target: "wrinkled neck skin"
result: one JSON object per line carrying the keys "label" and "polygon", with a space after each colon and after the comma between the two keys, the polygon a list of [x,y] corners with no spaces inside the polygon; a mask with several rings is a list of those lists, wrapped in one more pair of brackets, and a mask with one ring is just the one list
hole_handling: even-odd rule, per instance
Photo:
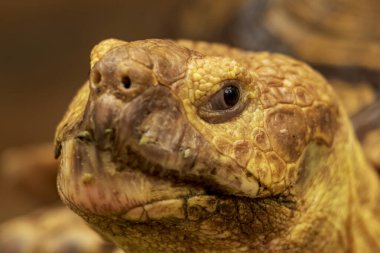
{"label": "wrinkled neck skin", "polygon": [[[291,230],[290,237],[301,241],[305,250],[312,252],[377,252],[380,248],[378,239],[380,235],[379,224],[380,213],[379,196],[379,180],[375,172],[368,164],[363,155],[352,129],[341,129],[336,132],[334,144],[331,148],[322,147],[315,144],[311,144],[304,155],[304,163],[300,177],[296,187],[296,194],[301,204],[300,210],[300,218]],[[343,115],[342,123],[348,125],[349,119]],[[304,239],[305,235],[311,239]]]}

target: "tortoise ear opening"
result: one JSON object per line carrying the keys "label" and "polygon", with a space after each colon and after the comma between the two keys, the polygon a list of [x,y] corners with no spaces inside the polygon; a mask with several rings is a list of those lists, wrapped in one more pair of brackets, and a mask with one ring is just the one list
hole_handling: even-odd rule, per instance
{"label": "tortoise ear opening", "polygon": [[282,105],[271,111],[267,114],[265,119],[266,129],[270,141],[273,147],[273,150],[286,162],[294,162],[298,160],[307,144],[308,144],[307,125],[307,121],[305,115],[299,107],[292,105]]}
{"label": "tortoise ear opening", "polygon": [[330,147],[333,143],[336,131],[338,126],[337,119],[339,115],[338,107],[334,104],[329,106],[323,104],[319,104],[314,106],[307,111],[307,117],[309,126],[311,130],[311,140],[315,141],[319,144],[324,144]]}

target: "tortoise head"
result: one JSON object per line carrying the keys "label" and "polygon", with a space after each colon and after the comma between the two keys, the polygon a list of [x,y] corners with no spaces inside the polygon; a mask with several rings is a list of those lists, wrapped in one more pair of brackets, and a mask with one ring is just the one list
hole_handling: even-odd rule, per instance
{"label": "tortoise head", "polygon": [[[337,128],[346,123],[339,112],[336,98],[323,78],[306,65],[281,55],[245,52],[213,45],[207,55],[196,49],[197,45],[185,41],[176,43],[164,40],[147,40],[128,43],[116,40],[107,40],[95,47],[91,55],[91,72],[89,80],[77,95],[57,130],[56,144],[61,163],[58,179],[59,192],[64,202],[87,221],[93,228],[128,252],[200,252],[214,250],[230,252],[255,250],[260,251],[303,248],[314,245],[306,238],[321,237],[327,229],[337,230],[327,220],[337,218],[332,210],[342,203],[339,198],[330,207],[325,202],[342,185],[338,182],[333,184],[334,175],[328,167],[335,154]],[[334,232],[324,237],[327,243],[336,241],[340,234]],[[222,56],[221,52],[228,51],[229,57]]]}

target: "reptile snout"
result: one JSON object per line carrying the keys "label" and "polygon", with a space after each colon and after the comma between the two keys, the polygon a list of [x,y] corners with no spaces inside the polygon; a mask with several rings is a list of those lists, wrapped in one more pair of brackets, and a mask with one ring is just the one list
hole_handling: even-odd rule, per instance
{"label": "reptile snout", "polygon": [[[149,137],[145,134],[154,132],[153,136],[162,136],[169,128],[152,130],[152,125],[160,126],[167,121],[174,122],[179,116],[179,106],[169,91],[168,87],[185,72],[182,70],[178,71],[178,61],[185,59],[178,52],[175,57],[169,57],[172,53],[167,46],[163,47],[158,43],[152,43],[143,47],[135,47],[131,44],[120,45],[102,54],[92,67],[90,75],[90,94],[87,128],[92,130],[95,142],[101,147],[113,146],[115,149],[115,143],[109,141],[113,139],[124,147],[129,146],[134,142],[142,142]],[[159,113],[167,107],[172,109],[173,113]],[[162,138],[148,136],[164,146],[169,145],[156,140]],[[170,128],[172,136],[176,131]]]}
{"label": "reptile snout", "polygon": [[90,78],[90,87],[94,94],[100,95],[104,93],[112,94],[126,102],[132,99],[149,87],[153,85],[157,85],[157,81],[153,73],[152,64],[147,54],[143,49],[138,52],[132,48],[124,46],[110,50],[94,66],[91,71]]}
{"label": "reptile snout", "polygon": [[[161,126],[167,121],[172,121],[180,116],[179,104],[169,91],[172,85],[183,79],[186,73],[186,63],[189,57],[189,50],[185,48],[155,40],[140,44],[116,42],[113,40],[103,42],[94,49],[91,55],[90,92],[87,128],[93,132],[95,141],[100,147],[115,146],[115,143],[110,143],[110,133],[114,135],[111,139],[121,142],[123,134],[126,139],[122,141],[123,145],[129,144],[134,141],[138,143],[143,142],[147,138],[146,133],[154,132],[154,136],[162,136],[164,132],[169,131],[172,136],[176,130],[169,128],[152,130],[151,125]],[[160,111],[165,111],[165,108],[172,108],[172,113],[161,115]],[[170,144],[157,142],[165,146]]]}
{"label": "reptile snout", "polygon": [[95,48],[92,53],[92,68],[90,76],[90,82],[92,91],[99,95],[105,92],[114,94],[117,97],[127,101],[132,98],[141,93],[148,88],[160,84],[166,86],[171,86],[177,81],[184,78],[190,53],[188,49],[177,46],[174,42],[164,43],[159,40],[154,40],[140,44],[129,43],[121,44],[112,40],[103,42]]}

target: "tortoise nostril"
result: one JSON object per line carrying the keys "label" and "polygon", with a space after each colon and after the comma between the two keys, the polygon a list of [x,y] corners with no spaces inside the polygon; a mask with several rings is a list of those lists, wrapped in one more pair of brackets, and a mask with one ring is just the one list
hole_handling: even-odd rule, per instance
{"label": "tortoise nostril", "polygon": [[100,71],[93,71],[91,77],[92,80],[91,80],[93,84],[99,84],[101,81],[102,77],[100,73],[98,72]]}
{"label": "tortoise nostril", "polygon": [[122,82],[123,86],[125,89],[129,89],[131,85],[131,80],[129,76],[123,76],[122,78]]}

